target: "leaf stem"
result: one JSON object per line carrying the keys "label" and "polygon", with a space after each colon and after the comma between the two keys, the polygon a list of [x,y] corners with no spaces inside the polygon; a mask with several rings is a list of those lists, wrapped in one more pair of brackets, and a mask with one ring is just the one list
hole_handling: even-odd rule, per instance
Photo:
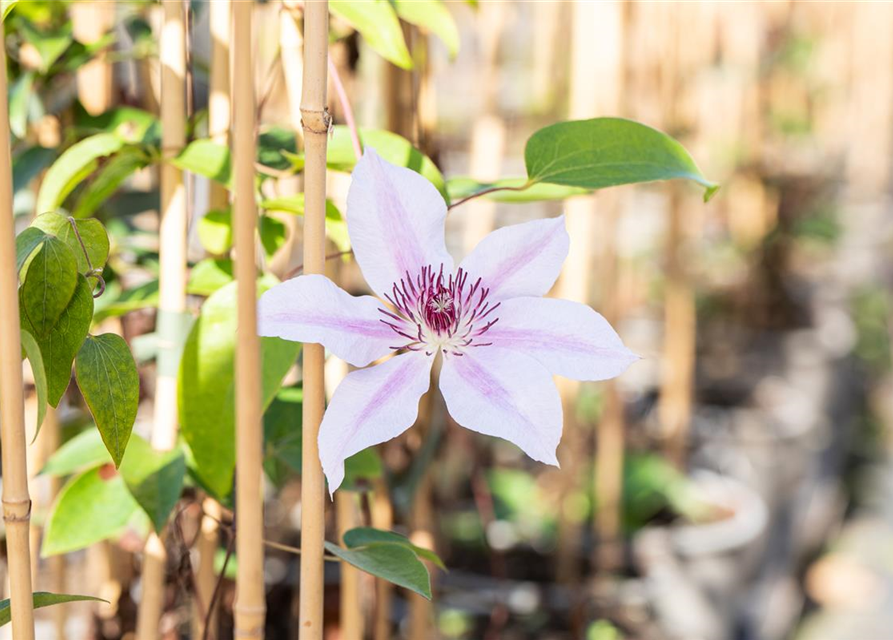
{"label": "leaf stem", "polygon": [[[264,540],[264,545],[274,549],[298,555],[302,553],[300,548],[282,544],[268,540]],[[342,562],[341,558],[335,557],[337,556],[323,555],[325,561]]]}
{"label": "leaf stem", "polygon": [[99,288],[98,292],[94,291],[92,294],[93,298],[98,298],[105,292],[106,284],[101,274],[101,269],[94,268],[91,261],[86,247],[77,227],[76,220],[69,215],[68,220],[77,240],[81,247],[88,266],[88,272],[84,275],[88,278],[93,278],[97,280]]}
{"label": "leaf stem", "polygon": [[[304,267],[303,262],[283,276],[282,281],[287,280],[299,274],[303,271]],[[354,253],[352,250],[348,250],[339,252],[325,256],[325,261],[338,258],[347,255]]]}
{"label": "leaf stem", "polygon": [[358,161],[361,158],[363,153],[352,108],[345,89],[339,75],[337,67],[330,57],[328,63],[329,71],[332,77],[334,87],[338,96],[341,106],[344,112],[345,120],[350,132],[352,144],[355,156]]}
{"label": "leaf stem", "polygon": [[487,188],[467,196],[457,201],[452,203],[448,207],[448,211],[466,202],[476,198],[496,192],[503,191],[524,191],[536,183],[532,181],[528,181],[527,183],[516,187],[512,186],[495,186]]}

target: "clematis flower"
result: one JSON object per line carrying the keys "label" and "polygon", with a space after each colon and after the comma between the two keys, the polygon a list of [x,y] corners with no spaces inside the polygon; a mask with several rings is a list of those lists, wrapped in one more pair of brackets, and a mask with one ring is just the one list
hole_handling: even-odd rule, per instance
{"label": "clematis flower", "polygon": [[444,240],[445,201],[430,182],[412,170],[391,165],[368,148],[354,170],[347,201],[347,226],[355,257],[369,285],[378,296],[351,296],[322,275],[305,275],[281,283],[263,294],[259,307],[259,330],[262,335],[324,345],[331,353],[359,368],[392,354],[382,363],[349,373],[335,391],[321,424],[318,442],[321,462],[332,493],[343,481],[345,459],[362,450],[400,435],[416,421],[420,397],[429,389],[431,368],[438,356],[443,359],[439,385],[452,419],[467,429],[513,442],[534,460],[557,466],[556,450],[562,431],[562,407],[553,374],[580,380],[603,380],[617,376],[637,359],[603,317],[587,306],[564,300],[543,298],[557,279],[570,244],[562,216],[510,226],[491,232],[456,269]]}

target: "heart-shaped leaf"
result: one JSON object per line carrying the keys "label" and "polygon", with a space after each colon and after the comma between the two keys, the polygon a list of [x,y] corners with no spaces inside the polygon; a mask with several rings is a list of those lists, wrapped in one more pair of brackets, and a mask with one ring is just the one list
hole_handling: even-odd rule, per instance
{"label": "heart-shaped leaf", "polygon": [[123,338],[114,334],[103,334],[98,336],[88,336],[76,357],[75,370],[78,385],[91,412],[104,442],[116,466],[120,467],[138,410],[139,394],[139,375],[130,350]]}
{"label": "heart-shaped leaf", "polygon": [[74,254],[64,241],[52,236],[46,236],[30,260],[20,292],[23,316],[28,319],[36,338],[45,338],[59,319],[73,297],[78,281],[77,261]]}
{"label": "heart-shaped leaf", "polygon": [[393,542],[376,542],[354,548],[344,548],[327,541],[324,546],[329,552],[346,562],[366,572],[408,589],[430,600],[431,596],[430,578],[426,567],[413,550],[406,545]]}

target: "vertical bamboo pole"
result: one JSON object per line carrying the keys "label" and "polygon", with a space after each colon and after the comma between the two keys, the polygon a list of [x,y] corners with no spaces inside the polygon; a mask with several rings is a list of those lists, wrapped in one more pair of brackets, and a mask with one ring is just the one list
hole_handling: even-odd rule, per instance
{"label": "vertical bamboo pole", "polygon": [[[95,115],[105,112],[113,105],[113,67],[102,53],[77,69],[77,83],[78,99],[88,113]],[[74,38],[86,45],[99,41],[114,24],[116,3],[107,1],[72,2],[70,8]]]}
{"label": "vertical bamboo pole", "polygon": [[[573,3],[572,8],[573,33],[571,55],[569,115],[571,119],[583,119],[603,115],[615,115],[619,109],[623,78],[622,69],[624,6],[618,3]],[[567,261],[558,285],[558,297],[588,303],[593,271],[593,240],[597,235],[603,238],[603,268],[598,273],[602,286],[602,308],[614,306],[616,249],[616,231],[614,223],[620,203],[616,193],[606,192],[598,195],[571,199],[566,205],[567,227],[572,241]],[[618,521],[620,483],[616,479],[622,469],[623,451],[623,425],[618,410],[605,411],[598,428],[595,466],[598,479],[596,490],[596,517],[599,547],[615,547],[619,531],[613,523]],[[559,387],[564,402],[566,426],[562,462],[568,481],[564,488],[565,498],[575,489],[576,480],[582,466],[580,452],[585,449],[575,416],[578,382],[562,379]],[[567,510],[563,498],[559,523],[560,540],[556,577],[563,582],[571,582],[579,577],[579,537],[582,523],[578,515]],[[618,400],[611,382],[604,386],[609,407]],[[599,234],[599,218],[603,221]]]}
{"label": "vertical bamboo pole", "polygon": [[[159,231],[159,306],[156,324],[159,338],[159,352],[157,360],[154,420],[151,442],[155,450],[171,450],[176,444],[178,427],[177,372],[183,337],[180,328],[186,304],[186,283],[187,221],[186,194],[183,172],[167,161],[161,164],[161,217]],[[161,88],[162,153],[166,159],[176,155],[185,144],[186,92],[186,7],[181,0],[166,0],[163,4],[163,21],[160,46]],[[159,624],[164,608],[166,553],[163,537],[151,533],[145,545],[142,572],[143,593],[138,613],[137,640],[155,640],[159,635]]]}
{"label": "vertical bamboo pole", "polygon": [[[391,608],[393,596],[393,586],[390,582],[376,577],[375,584],[376,595],[374,617],[373,640],[391,640]],[[375,482],[373,489],[371,507],[371,523],[374,528],[390,531],[393,525],[393,510],[386,481],[382,478],[378,478]]]}
{"label": "vertical bamboo pole", "polygon": [[[325,524],[325,485],[318,452],[318,433],[324,409],[324,351],[322,345],[308,343],[304,348],[304,368],[302,506],[300,606],[299,618],[300,640],[323,640],[323,564]],[[324,272],[325,233],[326,159],[327,136],[330,120],[327,110],[328,0],[305,3],[304,28],[304,69],[301,110],[305,144],[305,159],[304,273],[319,274]]]}
{"label": "vertical bamboo pole", "polygon": [[[424,475],[418,486],[414,497],[411,518],[411,523],[413,531],[410,537],[414,545],[429,549],[435,549],[435,544],[433,527],[435,518],[432,506],[433,489],[432,484],[432,475],[429,470]],[[434,610],[431,601],[415,593],[409,593],[409,626],[408,639],[413,640],[428,640],[434,636]],[[430,407],[426,412],[430,418]],[[432,570],[430,563],[428,567],[430,574]],[[428,402],[432,403],[432,399],[428,396]]]}
{"label": "vertical bamboo pole", "polygon": [[[219,144],[228,145],[231,122],[230,79],[230,46],[232,26],[232,9],[230,1],[216,1],[208,3],[211,41],[210,85],[209,106],[209,136]],[[221,514],[220,505],[210,497],[203,500],[203,511],[206,515],[202,518],[198,543],[198,565],[196,576],[197,603],[193,615],[193,635],[200,639],[204,632],[205,618],[204,611],[209,605],[217,579],[214,564],[219,539],[218,524]],[[225,209],[229,203],[229,194],[224,186],[212,181],[209,206],[211,210]],[[210,629],[216,629],[216,609],[209,619]]]}
{"label": "vertical bamboo pole", "polygon": [[254,186],[256,147],[255,133],[256,116],[252,46],[253,1],[233,2],[233,51],[234,69],[232,94],[234,122],[233,152],[235,177],[234,212],[238,317],[238,339],[236,353],[236,432],[237,451],[236,474],[236,549],[238,568],[234,609],[236,638],[263,639],[266,609],[263,564],[263,527],[261,391],[260,386],[260,344],[256,326],[257,274],[255,250],[257,216]]}
{"label": "vertical bamboo pole", "polygon": [[0,208],[5,212],[0,217],[0,437],[3,475],[2,490],[3,519],[5,524],[10,588],[12,632],[15,640],[34,640],[30,548],[29,536],[31,504],[28,488],[24,415],[20,327],[15,258],[15,233],[12,212],[12,181],[7,94],[6,57],[5,48],[0,46]]}
{"label": "vertical bamboo pole", "polygon": [[[60,425],[58,413],[55,408],[48,405],[44,423],[41,429],[45,458],[48,459],[60,446]],[[47,561],[49,566],[49,591],[56,593],[68,593],[66,586],[66,555],[61,554],[50,557]],[[56,640],[66,640],[67,636],[66,628],[68,611],[68,607],[54,607],[52,614]],[[49,481],[49,503],[53,501],[61,489],[63,480],[57,476],[53,476]]]}
{"label": "vertical bamboo pole", "polygon": [[[508,2],[483,3],[480,9],[480,34],[482,53],[480,85],[483,89],[481,115],[473,125],[469,168],[471,176],[479,180],[494,180],[500,177],[505,147],[505,125],[498,114],[499,77],[498,60],[499,45],[507,18]],[[496,202],[485,198],[477,198],[466,205],[463,245],[466,252],[470,252],[478,242],[494,228],[496,216]]]}
{"label": "vertical bamboo pole", "polygon": [[[229,140],[229,132],[231,121],[230,86],[230,45],[232,26],[232,10],[230,1],[211,1],[208,6],[211,38],[210,90],[208,112],[210,137],[217,143],[227,145]],[[229,203],[228,193],[224,186],[213,181],[211,188],[210,209],[225,209]]]}
{"label": "vertical bamboo pole", "polygon": [[[340,563],[341,577],[340,604],[340,640],[363,640],[364,634],[364,624],[360,586],[360,571],[346,563]],[[346,532],[360,525],[359,514],[359,506],[356,493],[343,490],[336,492],[335,499],[336,516],[338,527],[338,535],[339,541]]]}

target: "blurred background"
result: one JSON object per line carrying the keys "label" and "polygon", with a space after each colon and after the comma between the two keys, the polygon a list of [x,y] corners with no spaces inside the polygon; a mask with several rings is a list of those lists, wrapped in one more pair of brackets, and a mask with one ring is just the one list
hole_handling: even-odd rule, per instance
{"label": "blurred background", "polygon": [[[682,140],[706,175],[723,186],[708,205],[692,185],[664,183],[611,189],[562,201],[506,202],[480,198],[451,210],[447,244],[459,259],[494,227],[565,213],[572,250],[553,295],[588,302],[607,317],[642,360],[613,383],[560,383],[566,415],[559,470],[531,462],[515,446],[466,431],[450,421],[439,396],[425,396],[419,422],[406,436],[378,448],[384,471],[363,485],[350,520],[403,532],[440,553],[450,572],[435,571],[432,604],[364,577],[359,596],[369,638],[595,640],[888,640],[893,632],[893,468],[888,451],[893,408],[891,352],[893,121],[893,4],[862,2],[482,2],[445,2],[456,28],[453,44],[408,23],[401,24],[415,68],[405,71],[384,60],[349,23],[333,17],[331,53],[360,126],[393,131],[408,139],[441,169],[451,194],[462,193],[463,183],[524,175],[523,144],[536,129],[560,120],[622,115],[660,129]],[[16,212],[27,225],[40,176],[60,151],[103,124],[91,118],[123,105],[158,112],[157,2],[31,2],[6,21],[17,173]],[[95,210],[115,235],[106,320],[126,336],[151,372],[152,301],[150,288],[157,249],[157,178],[151,165],[110,190]],[[42,580],[92,585],[111,605],[59,607],[41,616],[45,637],[123,639],[131,634],[139,587],[139,539],[129,532],[76,554],[42,560]],[[268,2],[257,5],[257,91],[263,131],[298,153],[300,63],[299,4]],[[282,460],[271,460],[266,522],[269,539],[297,546],[300,517],[298,477]],[[209,3],[193,1],[190,24],[191,123],[196,136],[208,136]],[[268,550],[268,638],[289,638],[298,559],[288,553]],[[171,560],[165,638],[188,637],[190,611],[182,567]],[[300,264],[300,219],[284,215],[284,240],[264,265],[281,278]],[[208,256],[197,223],[211,206],[212,182],[199,175],[190,178],[193,260]],[[58,437],[41,436],[32,469],[83,426],[83,413],[73,400],[59,415]],[[329,639],[339,638],[339,567],[327,567]],[[296,189],[289,165],[280,155],[266,162],[282,173],[265,184],[270,197]],[[330,274],[356,293],[366,290],[355,263],[333,259]],[[35,479],[37,519],[50,504],[59,480]],[[228,638],[234,585],[225,579],[219,623]],[[342,209],[350,175],[331,172],[330,195]],[[145,375],[146,399],[137,431],[151,423],[151,375]],[[296,404],[286,393],[269,410],[293,417]],[[173,559],[189,557],[188,537],[171,541]],[[338,125],[346,114],[333,87],[328,98]],[[51,35],[69,34],[52,63]],[[382,602],[392,603],[391,616],[375,615]],[[332,360],[328,373],[337,381],[342,365]]]}

